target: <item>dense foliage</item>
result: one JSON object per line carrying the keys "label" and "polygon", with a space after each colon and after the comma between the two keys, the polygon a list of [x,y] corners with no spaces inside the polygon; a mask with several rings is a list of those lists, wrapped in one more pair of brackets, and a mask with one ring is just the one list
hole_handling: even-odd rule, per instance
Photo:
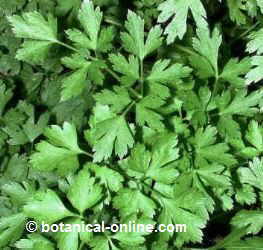
{"label": "dense foliage", "polygon": [[[263,98],[263,2],[259,0],[135,0],[129,1],[113,0],[0,0],[0,132],[0,249],[69,250],[87,249],[100,250],[110,250],[223,249],[263,249],[263,130],[262,126]],[[143,233],[27,233],[24,225],[30,220],[51,223],[63,221],[69,223],[124,223],[128,221],[157,224],[187,224],[187,233],[154,232],[149,234]]]}

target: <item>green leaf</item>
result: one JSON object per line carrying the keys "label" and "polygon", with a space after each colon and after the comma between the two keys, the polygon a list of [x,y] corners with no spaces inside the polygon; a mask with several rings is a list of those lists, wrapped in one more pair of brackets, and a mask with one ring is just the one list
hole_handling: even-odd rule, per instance
{"label": "green leaf", "polygon": [[55,170],[61,175],[66,175],[70,172],[75,171],[79,165],[77,155],[84,152],[78,147],[77,140],[77,135],[75,126],[65,122],[62,129],[56,125],[50,126],[52,127],[45,130],[45,135],[49,141],[43,141],[37,144],[36,147],[37,152],[33,153],[30,157],[30,162],[32,165],[32,167],[41,171],[51,171]]}
{"label": "green leaf", "polygon": [[255,159],[251,162],[249,162],[249,168],[247,167],[240,167],[238,170],[238,174],[242,183],[251,185],[252,186],[259,189],[259,190],[263,191],[263,184],[261,180],[262,180],[263,176],[263,161],[258,158],[253,158]]}
{"label": "green leaf", "polygon": [[[61,250],[78,250],[79,248],[79,232],[76,230],[71,230],[73,231],[65,232],[58,232],[56,236],[56,237],[58,244],[58,249]],[[70,228],[73,228],[73,225],[81,224],[81,220],[79,219],[68,219],[66,222],[67,225],[71,225],[72,227]]]}
{"label": "green leaf", "polygon": [[24,13],[21,17],[17,15],[12,16],[8,17],[9,22],[11,23],[13,30],[13,31],[17,37],[43,41],[47,41],[52,43],[56,43],[57,41],[57,25],[56,21],[52,16],[48,16],[48,17],[47,21],[40,13],[36,12],[27,12],[29,13]]}
{"label": "green leaf", "polygon": [[66,15],[69,11],[70,13],[70,14],[75,16],[77,12],[78,11],[81,4],[81,0],[66,0],[62,2],[64,3],[58,1],[57,4],[56,9],[56,13],[58,13],[58,15]]}
{"label": "green leaf", "polygon": [[164,129],[164,126],[162,122],[163,118],[157,111],[165,102],[160,98],[156,96],[150,95],[148,95],[139,102],[136,105],[136,123],[141,126],[147,124],[149,127],[160,131]]}
{"label": "green leaf", "polygon": [[25,3],[24,1],[15,0],[11,2],[6,0],[5,0],[1,2],[0,7],[4,12],[5,10],[5,13],[14,13],[16,11],[21,10],[22,6],[23,7]]}
{"label": "green leaf", "polygon": [[18,38],[30,39],[32,40],[27,40],[22,44],[22,48],[17,51],[16,59],[22,60],[32,64],[42,64],[46,58],[49,52],[51,45],[55,43],[60,43],[57,39],[57,23],[56,19],[49,15],[47,21],[39,12],[29,12],[25,13],[21,16],[16,15],[8,17],[8,19],[11,24],[13,28],[13,31]]}
{"label": "green leaf", "polygon": [[255,53],[258,55],[262,54],[263,53],[263,49],[261,45],[263,38],[263,29],[259,29],[258,31],[252,32],[250,33],[249,37],[250,41],[247,43],[247,47],[246,51],[250,53],[250,54]]}
{"label": "green leaf", "polygon": [[206,185],[208,185],[212,187],[224,188],[228,188],[231,187],[231,182],[229,176],[228,176],[225,174],[224,173],[225,167],[223,166],[218,165],[214,164],[215,165],[202,166],[196,171],[202,180],[205,184]]}
{"label": "green leaf", "polygon": [[[262,87],[263,71],[263,31],[262,27],[263,0],[155,0],[137,0],[131,1],[109,0],[0,0],[0,9],[0,249],[73,250],[93,249],[98,250],[166,250],[204,248],[208,250],[247,249],[262,249],[263,161],[263,91]],[[28,234],[25,230],[26,219],[36,221],[39,229],[41,222],[63,224],[67,223],[66,232],[40,232]],[[150,224],[154,227],[152,232],[124,232],[124,225],[134,221],[138,231],[139,224]],[[96,232],[69,232],[74,223],[74,229],[82,228],[91,223]],[[218,228],[224,222],[228,233],[208,232],[212,227]],[[158,231],[160,223],[170,227],[166,232]],[[178,225],[174,233],[170,224]]]}
{"label": "green leaf", "polygon": [[228,166],[230,166],[236,163],[236,161],[232,154],[226,152],[229,151],[229,146],[225,143],[221,143],[215,144],[217,131],[214,127],[209,126],[204,129],[198,129],[195,135],[194,141],[196,153],[196,162],[201,165],[205,162],[207,161],[212,162],[214,162]]}
{"label": "green leaf", "polygon": [[260,82],[258,81],[262,80],[263,64],[263,57],[261,56],[253,56],[251,60],[251,63],[253,67],[246,75],[246,84],[248,85],[254,82]]}
{"label": "green leaf", "polygon": [[221,116],[218,122],[217,127],[219,134],[225,138],[228,143],[229,140],[230,144],[233,140],[240,140],[241,138],[241,132],[240,125],[234,120],[232,116],[225,115],[227,116]]}
{"label": "green leaf", "polygon": [[7,126],[2,129],[10,136],[9,143],[9,144],[14,145],[21,145],[25,144],[29,142],[33,143],[35,139],[41,135],[46,127],[48,123],[49,119],[50,116],[48,112],[45,113],[40,116],[38,121],[37,122],[35,121],[36,113],[33,106],[23,101],[22,101],[18,104],[17,108],[19,111],[26,115],[27,119],[22,120],[17,122],[19,123],[18,124],[12,123],[7,123]]}
{"label": "green leaf", "polygon": [[105,185],[108,189],[114,192],[119,192],[117,191],[123,187],[122,182],[124,182],[124,180],[123,176],[116,171],[111,169],[106,166],[99,166],[95,164],[87,164],[86,167],[95,173],[95,177],[100,179],[100,183]]}
{"label": "green leaf", "polygon": [[230,59],[228,63],[225,66],[222,73],[221,72],[220,78],[221,78],[228,82],[232,85],[237,88],[241,88],[245,87],[245,80],[243,76],[247,74],[249,72],[251,65],[251,60],[248,56],[240,61],[237,60],[239,59]]}
{"label": "green leaf", "polygon": [[[201,242],[203,234],[201,229],[205,227],[205,220],[198,215],[187,208],[179,200],[162,198],[161,203],[163,204],[163,208],[161,213],[158,219],[158,223],[167,225],[170,224],[181,224],[183,229],[183,225],[187,225],[187,234],[182,232],[177,236],[177,244],[181,247],[183,243],[192,242]],[[168,231],[162,235],[163,240],[167,237]]]}
{"label": "green leaf", "polygon": [[247,130],[246,138],[250,143],[252,145],[260,152],[263,152],[263,133],[262,129],[256,121],[252,120],[249,124],[248,131]]}
{"label": "green leaf", "polygon": [[73,73],[63,79],[63,82],[61,96],[61,101],[65,101],[73,97],[79,96],[83,91],[84,87],[89,85],[89,81],[87,80],[87,76],[90,65],[91,67],[91,62],[87,61],[85,58],[78,54],[73,54],[73,56],[72,57],[68,57],[62,58],[62,63],[74,71]]}
{"label": "green leaf", "polygon": [[0,116],[1,116],[4,110],[6,105],[12,97],[13,96],[13,92],[12,89],[8,88],[5,87],[7,86],[0,81]]}
{"label": "green leaf", "polygon": [[212,94],[209,88],[207,87],[201,87],[197,93],[191,90],[187,91],[183,91],[178,93],[180,99],[183,103],[183,106],[186,110],[188,114],[187,119],[192,123],[194,127],[200,126],[204,126],[206,124],[207,120],[207,111],[214,110],[213,103],[211,103],[211,98]]}
{"label": "green leaf", "polygon": [[8,246],[6,245],[11,244],[13,243],[20,238],[23,233],[25,226],[26,218],[24,214],[20,213],[16,214],[14,214],[7,217],[4,217],[0,218],[0,247],[4,249],[3,247]]}
{"label": "green leaf", "polygon": [[134,213],[138,213],[139,212],[144,215],[151,218],[154,216],[155,212],[156,206],[152,199],[149,198],[143,194],[138,190],[128,189],[129,188],[124,188],[120,190],[119,189],[118,195],[114,197],[113,202],[114,207],[119,210],[121,217],[124,218]]}
{"label": "green leaf", "polygon": [[115,35],[115,31],[113,27],[101,28],[102,19],[104,14],[101,12],[99,7],[95,8],[92,1],[83,1],[78,16],[79,22],[80,20],[81,25],[84,29],[85,33],[77,29],[70,29],[66,31],[69,39],[73,42],[76,47],[81,48],[85,48],[96,51],[105,52],[109,51],[112,47],[112,42]]}
{"label": "green leaf", "polygon": [[117,86],[114,86],[113,91],[107,90],[103,90],[102,92],[95,95],[95,100],[101,104],[110,106],[112,111],[116,113],[120,113],[124,108],[128,106],[128,105],[131,101],[128,91],[127,92],[126,88],[122,88]]}
{"label": "green leaf", "polygon": [[234,22],[235,22],[239,25],[244,24],[246,24],[246,17],[243,12],[246,8],[245,3],[240,0],[227,0],[227,3],[229,10],[230,19]]}
{"label": "green leaf", "polygon": [[[235,249],[235,245],[240,243],[240,239],[246,234],[246,230],[245,229],[241,229],[233,228],[233,231],[223,239],[218,242],[214,247],[211,247],[211,250],[226,249]],[[244,243],[243,240],[242,243]],[[233,248],[230,247],[232,246]],[[230,248],[227,248],[228,247]]]}
{"label": "green leaf", "polygon": [[[102,197],[102,189],[99,185],[95,183],[95,178],[91,177],[91,176],[87,168],[81,170],[80,171],[74,178],[71,184],[70,185],[69,190],[67,194],[68,199],[70,200],[73,206],[77,209],[78,209],[81,214],[87,209],[92,207],[99,202]],[[85,190],[85,192],[82,191]]]}
{"label": "green leaf", "polygon": [[113,238],[128,246],[137,246],[144,243],[145,239],[137,233],[132,233],[120,232],[113,236]]}
{"label": "green leaf", "polygon": [[198,54],[193,54],[189,56],[189,62],[193,68],[194,68],[198,71],[196,73],[199,78],[202,79],[207,79],[214,76],[214,70],[212,66],[207,59],[202,56]]}
{"label": "green leaf", "polygon": [[256,203],[257,199],[256,200],[256,195],[254,191],[253,187],[250,186],[246,184],[244,185],[242,185],[242,187],[237,189],[236,191],[236,195],[235,196],[237,201],[242,205],[246,204],[249,205]]}
{"label": "green leaf", "polygon": [[[91,241],[89,245],[90,245],[93,250],[110,250],[110,249],[108,240],[109,239],[104,236],[96,236],[93,241]],[[114,248],[116,247],[112,248],[113,250],[117,250],[119,248]]]}
{"label": "green leaf", "polygon": [[177,144],[177,138],[171,135],[172,134],[167,134],[158,140],[153,147],[152,151],[146,150],[145,146],[141,144],[136,145],[132,151],[130,157],[124,160],[121,163],[122,166],[129,175],[140,179],[145,177],[145,179],[150,178],[158,182],[169,184],[173,183],[179,174],[172,164],[179,156],[178,148],[176,148]]}
{"label": "green leaf", "polygon": [[43,133],[49,121],[50,116],[51,115],[47,112],[40,116],[38,122],[35,122],[34,117],[31,116],[27,121],[22,127],[23,127],[24,132],[28,138],[31,143],[38,137]]}
{"label": "green leaf", "polygon": [[95,44],[92,45],[90,39],[87,37],[85,33],[79,30],[74,28],[75,29],[70,29],[66,30],[66,33],[68,37],[68,39],[72,41],[74,45],[74,47],[78,48],[82,48],[93,49],[93,47],[91,46],[96,46],[96,42],[97,43],[95,40]]}
{"label": "green leaf", "polygon": [[220,98],[220,99],[226,103],[226,105],[219,107],[220,111],[219,115],[232,115],[236,114],[248,116],[251,116],[258,111],[255,107],[259,102],[261,99],[263,95],[263,91],[259,90],[252,93],[248,95],[246,90],[241,90],[236,93],[236,94],[232,100],[224,100],[225,98],[229,99],[228,95],[229,93],[224,92]]}
{"label": "green leaf", "polygon": [[89,121],[89,125],[91,129],[89,130],[84,131],[85,138],[88,143],[89,143],[91,147],[94,146],[95,142],[96,142],[94,134],[96,132],[96,128],[97,124],[108,119],[116,117],[115,116],[115,114],[111,111],[109,107],[105,105],[102,105],[98,103],[93,109],[93,114],[90,118]]}
{"label": "green leaf", "polygon": [[47,128],[45,132],[45,136],[48,138],[51,143],[57,146],[67,148],[77,153],[81,153],[83,152],[79,147],[77,141],[77,135],[75,126],[65,121],[62,128],[56,125],[52,125],[51,127]]}
{"label": "green leaf", "polygon": [[68,149],[57,147],[45,141],[42,141],[36,145],[36,152],[31,155],[30,158],[30,162],[32,165],[32,167],[43,172],[56,171],[59,175],[64,176],[71,172],[74,172],[79,166],[78,158],[77,157],[78,153],[72,151]]}
{"label": "green leaf", "polygon": [[47,191],[41,192],[41,191],[35,194],[32,198],[23,208],[24,213],[30,218],[34,218],[37,221],[41,223],[43,221],[46,223],[51,224],[64,218],[69,216],[73,216],[73,214],[68,210],[67,210],[57,194],[53,191],[49,189],[45,190]]}
{"label": "green leaf", "polygon": [[28,169],[28,158],[24,155],[14,154],[9,160],[4,175],[8,178],[13,181],[24,181],[27,175]]}
{"label": "green leaf", "polygon": [[128,13],[127,20],[125,23],[125,27],[128,32],[129,33],[121,33],[121,37],[123,44],[124,48],[129,52],[137,56],[140,60],[141,61],[148,55],[160,47],[162,42],[161,34],[162,32],[160,26],[154,26],[149,32],[146,41],[144,39],[144,20],[142,19],[137,15],[133,12],[129,10]]}
{"label": "green leaf", "polygon": [[13,203],[19,206],[19,205],[23,205],[28,201],[29,201],[32,196],[33,196],[35,192],[35,188],[31,185],[29,183],[25,182],[22,184],[20,184],[16,182],[11,182],[2,186],[2,191],[8,195],[11,199]]}
{"label": "green leaf", "polygon": [[197,38],[193,38],[193,48],[210,63],[214,70],[216,78],[218,75],[218,57],[219,49],[221,45],[222,41],[222,37],[219,32],[217,28],[214,29],[211,35],[210,36],[210,32],[208,28],[198,28],[197,31]]}
{"label": "green leaf", "polygon": [[116,155],[122,158],[127,154],[129,148],[133,147],[134,140],[128,124],[126,122],[123,116],[115,116],[115,117],[108,119],[102,121],[96,124],[92,134],[94,142],[93,148],[94,154],[93,162],[99,162],[110,157],[114,151]]}
{"label": "green leaf", "polygon": [[257,5],[260,9],[261,13],[263,13],[263,4],[261,0],[256,0]]}
{"label": "green leaf", "polygon": [[[161,171],[161,166],[164,167],[162,166],[168,167],[166,171],[171,173],[168,179],[171,179],[167,182],[169,182],[173,179],[178,175],[177,171],[175,169],[174,170],[172,164],[170,170],[168,170],[169,168],[169,164],[175,161],[179,156],[179,151],[177,147],[178,142],[177,137],[172,135],[168,133],[160,137],[154,142],[152,150],[152,157],[150,165],[151,169],[150,168],[150,173],[147,174],[150,176],[155,177],[157,181],[162,179],[162,172],[161,174],[162,170],[165,177],[165,172],[163,167]],[[168,177],[167,175],[166,178]]]}
{"label": "green leaf", "polygon": [[141,144],[138,144],[132,149],[131,154],[128,158],[121,161],[120,163],[121,167],[125,169],[129,176],[138,176],[138,178],[139,178],[143,177],[145,173],[147,173],[151,159],[151,153],[147,150],[146,150],[145,146]]}
{"label": "green leaf", "polygon": [[176,38],[182,39],[185,34],[187,30],[187,20],[188,12],[191,10],[193,17],[197,27],[207,27],[206,18],[206,12],[204,6],[200,0],[191,0],[187,1],[181,0],[176,1],[174,0],[167,0],[159,5],[158,10],[161,12],[158,18],[158,23],[165,23],[171,18],[172,18],[171,22],[167,26],[164,33],[168,35],[167,39],[167,43],[170,44],[175,41]]}
{"label": "green leaf", "polygon": [[104,75],[103,71],[106,67],[106,65],[103,60],[99,60],[99,59],[97,60],[93,60],[88,68],[88,77],[94,84],[99,85],[103,85],[104,79],[105,78]]}
{"label": "green leaf", "polygon": [[78,18],[88,37],[86,45],[89,49],[95,50],[97,49],[99,32],[103,14],[102,13],[99,7],[95,8],[92,2],[93,1],[83,1],[81,8],[78,15]]}
{"label": "green leaf", "polygon": [[263,227],[263,213],[262,211],[242,210],[236,214],[231,221],[231,224],[238,228],[246,228],[247,234],[253,233],[251,234],[257,234]]}
{"label": "green leaf", "polygon": [[37,234],[36,233],[28,235],[28,239],[21,239],[15,243],[15,247],[19,249],[25,249],[44,250],[53,250],[55,249],[54,244],[40,234]]}
{"label": "green leaf", "polygon": [[[141,249],[143,250],[143,248],[140,248],[140,244],[141,246],[145,241],[144,235],[145,236],[151,233],[141,230],[140,232],[136,231],[137,232],[118,232],[112,236],[112,240],[113,239],[120,241],[124,246],[129,247],[127,246],[134,247],[134,249]],[[133,216],[129,216],[121,223],[128,225],[130,221],[134,221],[134,223],[142,225],[155,225],[155,222],[152,220],[146,217],[142,217],[144,216],[138,218],[136,215],[131,215]]]}
{"label": "green leaf", "polygon": [[263,249],[262,245],[263,243],[263,239],[260,237],[252,237],[254,238],[250,238],[243,240],[242,240],[235,242],[231,243],[233,244],[227,245],[226,246],[225,250],[242,249],[249,250],[253,250],[258,249],[256,250],[261,250]]}
{"label": "green leaf", "polygon": [[111,54],[109,57],[109,59],[113,65],[113,69],[117,72],[122,74],[123,75],[120,79],[121,83],[124,85],[132,85],[135,81],[139,79],[139,64],[138,59],[137,59],[133,56],[129,56],[129,58],[127,61],[126,59],[123,55],[119,54],[115,55],[116,54]]}
{"label": "green leaf", "polygon": [[189,76],[192,70],[188,67],[177,63],[170,66],[169,67],[170,61],[171,60],[158,60],[154,65],[150,74],[147,78],[148,81],[153,82],[158,82],[164,84],[172,83],[180,80]]}
{"label": "green leaf", "polygon": [[19,60],[21,60],[31,64],[42,64],[45,60],[47,57],[52,44],[50,42],[46,41],[26,41],[22,44],[22,48],[17,51],[16,58]]}
{"label": "green leaf", "polygon": [[99,38],[97,48],[97,50],[105,53],[111,50],[112,48],[112,43],[114,38],[116,34],[114,27],[110,26],[112,27],[104,28],[102,29]]}

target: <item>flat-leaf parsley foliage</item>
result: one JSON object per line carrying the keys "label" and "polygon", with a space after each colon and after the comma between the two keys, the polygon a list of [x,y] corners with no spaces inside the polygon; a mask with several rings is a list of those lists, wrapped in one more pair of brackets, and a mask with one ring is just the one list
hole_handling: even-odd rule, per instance
{"label": "flat-leaf parsley foliage", "polygon": [[[140,0],[125,1],[117,0],[1,0],[0,11],[0,248],[4,250],[14,249],[55,250],[135,250],[198,249],[202,250],[263,249],[263,87],[263,5],[261,0]],[[100,223],[104,221],[107,225],[132,222],[148,224],[186,224],[187,233],[168,232],[88,232],[28,233],[24,227],[29,220],[48,223]]]}

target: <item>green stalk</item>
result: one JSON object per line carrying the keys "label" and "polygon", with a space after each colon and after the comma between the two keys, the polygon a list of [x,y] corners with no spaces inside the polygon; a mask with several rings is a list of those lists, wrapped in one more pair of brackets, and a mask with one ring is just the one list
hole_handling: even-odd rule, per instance
{"label": "green stalk", "polygon": [[258,21],[248,29],[242,33],[236,38],[231,41],[230,45],[237,41],[238,40],[244,37],[257,27],[260,23],[260,21]]}
{"label": "green stalk", "polygon": [[216,69],[215,81],[214,82],[214,86],[211,98],[213,98],[217,93],[218,88],[218,84],[219,80],[218,82],[219,79],[218,72]]}
{"label": "green stalk", "polygon": [[91,158],[93,158],[93,155],[92,154],[85,151],[82,151],[82,155],[83,154]]}
{"label": "green stalk", "polygon": [[194,52],[194,51],[187,47],[180,45],[176,44],[178,45],[175,45],[175,49],[176,47],[177,49],[190,55],[194,55],[198,54]]}
{"label": "green stalk", "polygon": [[137,103],[134,101],[132,101],[129,105],[124,111],[122,114],[122,116],[124,116],[125,118],[126,115],[130,110],[133,106],[134,105]]}
{"label": "green stalk", "polygon": [[121,80],[119,76],[113,71],[109,68],[105,68],[105,72],[106,71],[115,79],[119,82],[121,82]]}
{"label": "green stalk", "polygon": [[116,26],[120,27],[124,26],[122,24],[110,18],[107,18],[107,16],[104,20],[105,22]]}
{"label": "green stalk", "polygon": [[133,94],[136,98],[141,99],[143,98],[139,93],[132,88],[127,89]]}
{"label": "green stalk", "polygon": [[144,72],[143,64],[143,60],[140,60],[140,76],[141,90],[141,94],[143,97],[144,93],[144,76],[143,72]]}
{"label": "green stalk", "polygon": [[67,44],[57,40],[57,44],[59,44],[75,52],[78,52],[78,50],[71,46]]}

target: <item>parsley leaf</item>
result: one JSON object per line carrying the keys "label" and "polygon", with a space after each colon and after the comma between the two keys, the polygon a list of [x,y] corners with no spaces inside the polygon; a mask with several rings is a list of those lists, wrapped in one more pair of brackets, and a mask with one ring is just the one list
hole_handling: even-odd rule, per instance
{"label": "parsley leaf", "polygon": [[113,69],[117,72],[118,72],[124,75],[120,78],[122,85],[132,85],[135,81],[139,79],[139,63],[137,59],[133,56],[129,56],[129,58],[127,61],[126,59],[123,55],[119,54],[117,55],[111,54],[109,58],[109,59],[113,65]]}
{"label": "parsley leaf", "polygon": [[44,192],[39,192],[35,194],[34,195],[33,200],[29,201],[28,202],[23,208],[24,213],[29,217],[34,218],[36,221],[41,222],[43,221],[50,224],[69,216],[73,215],[64,205],[57,194],[53,191],[51,190],[47,190]]}
{"label": "parsley leaf", "polygon": [[17,59],[22,60],[33,63],[39,63],[43,62],[46,57],[51,45],[58,42],[57,37],[57,22],[55,18],[50,15],[48,16],[47,21],[39,12],[30,12],[24,13],[21,17],[17,15],[11,16],[8,19],[13,27],[13,31],[17,37],[21,38],[30,39],[32,40],[27,40],[23,43],[22,48],[18,50],[17,55]]}
{"label": "parsley leaf", "polygon": [[9,243],[13,243],[18,239],[20,238],[23,233],[26,220],[25,215],[22,213],[18,213],[7,217],[2,217],[0,220],[0,247],[4,247],[5,246]]}
{"label": "parsley leaf", "polygon": [[125,49],[129,52],[135,55],[142,61],[148,55],[155,50],[161,46],[162,40],[161,35],[162,31],[160,27],[158,26],[153,27],[149,32],[146,41],[144,41],[144,21],[137,15],[133,12],[132,11],[128,11],[127,22],[126,20],[125,27],[128,32],[128,33],[125,32],[121,33],[121,38]]}
{"label": "parsley leaf", "polygon": [[198,28],[197,31],[197,38],[193,38],[193,48],[202,56],[208,61],[213,68],[216,78],[218,75],[218,54],[220,46],[222,42],[222,38],[217,28],[215,28],[210,37],[210,33],[208,28]]}
{"label": "parsley leaf", "polygon": [[49,141],[43,141],[37,144],[36,147],[37,152],[31,155],[30,162],[33,168],[43,171],[51,171],[55,170],[61,175],[66,175],[70,172],[74,171],[78,168],[79,164],[78,160],[77,155],[83,153],[83,152],[79,147],[77,143],[77,136],[75,127],[69,123],[65,122],[62,130],[58,125],[54,125],[50,128],[46,129],[45,134]]}
{"label": "parsley leaf", "polygon": [[247,227],[247,233],[251,233],[255,234],[259,232],[263,227],[262,211],[254,211],[242,210],[236,214],[233,218],[231,222],[231,224],[237,227],[238,228],[243,228]]}
{"label": "parsley leaf", "polygon": [[[87,209],[90,208],[96,204],[102,197],[102,188],[98,185],[95,184],[95,178],[91,177],[89,171],[86,169],[82,169],[74,178],[74,179],[69,188],[69,190],[67,196],[68,198],[71,202],[74,207],[78,209],[81,214]],[[85,188],[85,193],[81,191]]]}
{"label": "parsley leaf", "polygon": [[139,211],[144,215],[150,217],[150,218],[154,216],[156,207],[155,203],[149,198],[137,190],[127,189],[128,188],[124,188],[119,191],[117,196],[113,199],[113,204],[115,208],[120,210],[120,213],[122,217],[123,218],[136,212]]}
{"label": "parsley leaf", "polygon": [[160,4],[158,8],[161,12],[158,18],[158,22],[163,23],[167,22],[172,16],[172,21],[168,24],[164,33],[168,35],[167,39],[167,43],[169,44],[175,41],[176,38],[182,39],[186,32],[187,28],[187,20],[188,12],[191,10],[193,16],[196,24],[199,27],[207,27],[206,18],[206,11],[203,5],[200,0],[195,0],[185,1],[181,0],[177,1],[173,0],[167,0]]}
{"label": "parsley leaf", "polygon": [[256,158],[249,164],[249,168],[239,168],[238,173],[240,177],[242,183],[248,184],[252,186],[261,190],[261,191],[263,190],[263,186],[261,180],[263,173],[263,165],[262,160],[258,159],[260,158]]}
{"label": "parsley leaf", "polygon": [[93,148],[94,154],[94,159],[93,157],[94,162],[99,162],[110,157],[114,151],[116,155],[122,158],[127,154],[129,148],[133,147],[134,140],[131,132],[129,126],[122,115],[118,116],[113,115],[113,117],[108,119],[103,120],[97,123],[96,123],[95,127],[90,130],[91,131],[86,131],[86,134],[91,133],[92,139],[94,142]]}

